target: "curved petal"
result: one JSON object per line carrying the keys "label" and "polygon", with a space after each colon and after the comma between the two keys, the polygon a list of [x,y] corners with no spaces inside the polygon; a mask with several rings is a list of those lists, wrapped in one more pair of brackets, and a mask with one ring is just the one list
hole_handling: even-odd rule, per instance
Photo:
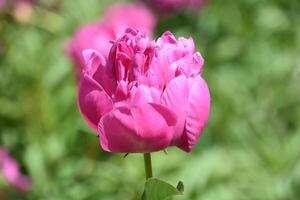
{"label": "curved petal", "polygon": [[85,63],[86,64],[84,69],[82,70],[91,76],[93,76],[97,70],[100,65],[103,66],[105,66],[106,62],[104,57],[97,51],[92,49],[87,49],[82,52],[82,55],[84,59]]}
{"label": "curved petal", "polygon": [[157,151],[164,149],[169,145],[172,139],[172,128],[176,123],[176,114],[169,109],[158,104],[149,103],[151,104],[145,104],[141,106],[134,106],[130,108],[126,107],[120,107],[115,109],[102,117],[99,123],[98,129],[100,137],[100,142],[103,149],[109,152],[118,152],[141,153]]}
{"label": "curved petal", "polygon": [[177,145],[177,146],[181,145],[182,141],[181,139],[184,131],[185,120],[186,116],[186,112],[188,104],[189,88],[189,83],[187,78],[183,75],[172,79],[165,89],[161,98],[161,103],[171,109],[177,114],[178,118],[176,126],[174,128],[174,134],[173,138],[172,145]]}
{"label": "curved petal", "polygon": [[209,116],[210,108],[210,95],[208,87],[206,83],[199,74],[199,76],[189,79],[190,91],[186,116],[185,131],[182,140],[186,141],[178,147],[185,151],[190,152],[200,136],[205,126]]}
{"label": "curved petal", "polygon": [[113,103],[111,99],[104,90],[95,80],[91,78],[88,74],[84,73],[81,78],[79,83],[78,92],[78,104],[81,112],[88,123],[96,132],[97,130],[98,123],[102,115],[103,115],[111,110],[113,106]]}
{"label": "curved petal", "polygon": [[137,89],[131,90],[131,105],[141,105],[146,103],[153,102],[153,100],[150,87],[143,85],[139,85],[139,86],[135,88]]}
{"label": "curved petal", "polygon": [[86,67],[83,69],[83,73],[87,74],[99,83],[103,88],[110,97],[112,95],[114,91],[116,86],[116,82],[112,73],[107,67],[105,58],[101,55],[98,51],[90,49],[88,49],[83,51],[83,56],[86,63]]}
{"label": "curved petal", "polygon": [[186,50],[187,51],[191,53],[193,53],[195,50],[195,45],[193,40],[190,36],[190,38],[179,37],[178,40],[178,46],[181,50],[182,51]]}
{"label": "curved petal", "polygon": [[177,43],[177,41],[175,37],[170,31],[167,31],[163,33],[161,37],[157,40],[157,43],[159,47],[163,47],[164,45],[175,44]]}

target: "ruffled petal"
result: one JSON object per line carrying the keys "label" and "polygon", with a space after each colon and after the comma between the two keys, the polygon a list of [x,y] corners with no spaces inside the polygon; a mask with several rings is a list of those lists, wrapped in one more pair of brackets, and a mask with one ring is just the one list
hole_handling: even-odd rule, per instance
{"label": "ruffled petal", "polygon": [[105,66],[106,62],[104,57],[97,51],[92,49],[87,49],[82,52],[82,55],[86,64],[84,69],[82,70],[91,76],[93,76],[97,70],[99,66]]}
{"label": "ruffled petal", "polygon": [[167,31],[163,33],[161,37],[157,40],[157,43],[159,47],[163,47],[164,45],[175,44],[177,43],[177,41],[175,37],[170,31]]}
{"label": "ruffled petal", "polygon": [[180,146],[182,142],[181,138],[184,131],[185,120],[186,116],[186,110],[188,105],[189,87],[189,83],[187,78],[183,75],[172,79],[165,89],[161,98],[161,103],[167,107],[171,109],[177,114],[178,118],[176,126],[174,128],[174,134],[173,138],[172,145],[175,145]]}
{"label": "ruffled petal", "polygon": [[102,117],[99,123],[98,129],[100,137],[100,142],[102,147],[105,151],[112,152],[144,153],[147,152],[159,151],[167,147],[170,143],[172,139],[172,129],[176,122],[176,115],[174,112],[167,108],[158,104],[149,103],[141,106],[134,106],[130,108],[124,106],[115,109]]}
{"label": "ruffled petal", "polygon": [[90,49],[83,51],[83,56],[86,63],[86,66],[83,70],[83,74],[87,74],[100,84],[105,91],[110,97],[114,92],[116,87],[116,83],[115,79],[111,70],[107,68],[105,59],[98,51]]}
{"label": "ruffled petal", "polygon": [[80,110],[86,120],[91,127],[92,128],[96,131],[97,131],[97,127],[100,119],[102,115],[103,115],[111,110],[113,106],[113,103],[111,99],[107,94],[100,84],[98,83],[88,75],[89,74],[84,73],[81,78],[78,89],[78,102]]}
{"label": "ruffled petal", "polygon": [[131,90],[131,105],[142,105],[146,103],[153,102],[151,91],[150,87],[143,85],[139,85],[135,90]]}
{"label": "ruffled petal", "polygon": [[186,116],[185,131],[182,139],[184,143],[178,147],[185,151],[190,152],[196,143],[206,125],[209,116],[210,108],[210,95],[209,90],[206,83],[199,74],[199,76],[189,79],[190,91]]}

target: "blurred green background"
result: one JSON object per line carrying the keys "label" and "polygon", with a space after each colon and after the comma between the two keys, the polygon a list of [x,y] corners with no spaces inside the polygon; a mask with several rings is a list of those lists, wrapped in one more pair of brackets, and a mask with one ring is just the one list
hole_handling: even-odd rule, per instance
{"label": "blurred green background", "polygon": [[[300,200],[300,0],[207,0],[207,5],[197,13],[183,13],[167,18],[161,18],[157,30],[157,36],[166,30],[171,30],[177,36],[192,36],[196,43],[197,48],[205,58],[204,77],[207,81],[211,92],[211,112],[208,125],[194,150],[188,154],[174,148],[169,148],[167,155],[163,152],[153,153],[154,175],[168,181],[174,185],[180,180],[185,184],[184,196],[173,198],[181,200]],[[11,189],[4,189],[8,199],[27,199],[64,200],[69,199],[138,200],[142,192],[144,179],[143,155],[131,154],[124,159],[122,154],[110,154],[103,152],[99,146],[97,138],[80,115],[77,106],[77,83],[70,60],[66,57],[65,50],[66,43],[78,25],[99,18],[107,5],[120,1],[99,0],[44,0],[35,5],[30,20],[18,20],[11,14],[1,14],[0,21],[0,146],[7,148],[20,163],[24,173],[29,175],[33,182],[32,190],[26,194],[17,194]]]}

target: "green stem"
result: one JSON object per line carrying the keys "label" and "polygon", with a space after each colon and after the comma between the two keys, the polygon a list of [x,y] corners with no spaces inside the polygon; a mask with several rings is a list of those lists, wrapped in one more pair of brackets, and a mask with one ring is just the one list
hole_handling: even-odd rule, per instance
{"label": "green stem", "polygon": [[146,180],[152,177],[152,171],[151,158],[151,154],[149,153],[144,153],[144,162],[145,166]]}

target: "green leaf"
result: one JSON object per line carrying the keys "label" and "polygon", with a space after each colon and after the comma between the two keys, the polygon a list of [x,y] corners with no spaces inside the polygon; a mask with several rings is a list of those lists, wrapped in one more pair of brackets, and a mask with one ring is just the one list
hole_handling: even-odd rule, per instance
{"label": "green leaf", "polygon": [[165,200],[165,199],[175,195],[182,195],[183,189],[184,187],[182,182],[180,181],[177,186],[177,188],[174,187],[170,184],[166,182],[156,178],[151,178],[147,180],[145,184],[145,188],[144,192],[142,196],[142,200]]}

